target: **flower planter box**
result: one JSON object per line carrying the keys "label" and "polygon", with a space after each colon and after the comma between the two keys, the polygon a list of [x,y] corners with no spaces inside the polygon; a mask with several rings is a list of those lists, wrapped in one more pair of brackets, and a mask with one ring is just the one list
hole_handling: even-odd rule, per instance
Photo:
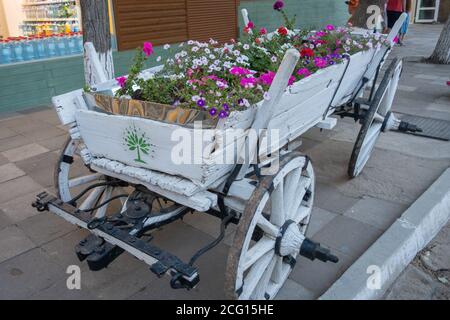
{"label": "flower planter box", "polygon": [[[230,129],[249,129],[252,125],[256,112],[263,101],[244,111],[233,111],[228,118],[216,121],[208,120],[203,128],[212,130],[196,131],[192,126],[195,119],[203,119],[201,112],[194,110],[190,111],[173,109],[165,112],[160,108],[160,112],[154,112],[153,119],[146,119],[140,116],[145,115],[145,103],[129,100],[97,97],[97,106],[104,110],[117,114],[108,114],[87,110],[81,110],[76,113],[76,122],[82,138],[93,157],[115,160],[131,166],[149,169],[187,178],[205,189],[231,171],[234,164],[222,164],[225,156],[242,145],[245,133],[239,136],[237,143],[225,138]],[[271,141],[271,147],[282,147],[289,143],[333,113],[334,107],[342,105],[350,98],[360,82],[375,54],[375,49],[355,54],[350,58],[348,68],[345,62],[321,70],[309,77],[295,83],[286,90],[280,99],[268,124],[268,130],[277,129],[278,141]],[[184,144],[192,146],[192,154],[185,157],[187,163],[181,163],[175,158],[180,158],[179,154],[181,138],[185,139]],[[195,151],[193,141],[203,135],[201,147]],[[261,146],[268,146],[264,137]],[[154,111],[154,105],[146,106]],[[139,148],[139,140],[143,146]],[[259,152],[265,153],[265,149]]]}

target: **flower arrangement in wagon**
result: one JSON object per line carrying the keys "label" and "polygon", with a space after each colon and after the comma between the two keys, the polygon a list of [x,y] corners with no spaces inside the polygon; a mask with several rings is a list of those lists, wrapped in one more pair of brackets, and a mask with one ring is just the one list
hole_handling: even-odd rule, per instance
{"label": "flower arrangement in wagon", "polygon": [[[117,82],[120,87],[115,96],[159,103],[179,107],[205,111],[213,118],[227,118],[231,112],[245,109],[263,100],[271,100],[268,92],[285,53],[292,48],[299,50],[301,56],[288,85],[309,77],[319,70],[341,63],[347,56],[376,47],[380,47],[384,42],[384,38],[379,34],[368,32],[361,36],[352,35],[350,28],[327,25],[324,29],[314,31],[303,29],[299,30],[295,29],[295,17],[290,19],[284,10],[284,1],[276,1],[272,8],[282,14],[284,22],[275,32],[269,34],[265,27],[257,28],[253,22],[249,22],[243,29],[244,36],[239,41],[233,40],[223,45],[212,39],[208,42],[188,41],[175,46],[165,45],[164,48],[169,56],[165,61],[163,69],[155,74],[149,79],[143,79],[140,75],[146,61],[152,57],[154,52],[152,44],[147,41],[137,52],[128,77],[117,78]],[[162,61],[162,57],[157,57],[156,62]]]}

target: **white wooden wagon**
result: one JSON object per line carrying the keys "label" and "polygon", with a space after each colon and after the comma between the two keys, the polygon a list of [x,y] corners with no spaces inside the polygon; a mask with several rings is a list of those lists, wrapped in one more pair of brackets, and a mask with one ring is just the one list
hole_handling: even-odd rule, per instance
{"label": "white wooden wagon", "polygon": [[[219,121],[201,145],[198,162],[188,163],[175,163],[171,160],[178,141],[173,140],[173,132],[178,131],[194,139],[200,130],[187,126],[140,118],[98,112],[90,99],[86,99],[81,89],[54,98],[53,102],[62,124],[70,127],[70,137],[63,149],[55,172],[56,196],[43,192],[33,205],[39,210],[49,210],[74,224],[91,231],[91,235],[77,245],[76,251],[80,259],[87,261],[92,270],[101,270],[125,250],[151,266],[150,270],[159,276],[170,274],[172,288],[192,288],[199,283],[199,272],[195,264],[198,258],[223,240],[227,226],[231,223],[238,226],[229,253],[225,289],[229,298],[250,299],[273,299],[283,285],[295,264],[299,254],[313,260],[337,262],[337,258],[327,249],[305,237],[313,208],[315,181],[313,165],[307,156],[294,151],[292,143],[313,126],[332,130],[337,120],[331,115],[352,117],[363,124],[350,159],[349,174],[351,178],[358,176],[368,159],[380,133],[387,130],[414,129],[411,125],[398,121],[390,111],[402,69],[402,61],[394,59],[379,80],[380,70],[391,48],[385,47],[352,55],[343,63],[324,69],[286,89],[289,79],[299,58],[298,50],[288,50],[270,89],[271,100],[261,102],[245,111],[235,111],[226,119]],[[194,211],[212,215],[221,221],[219,235],[215,241],[202,248],[186,262],[151,243],[152,232]],[[131,132],[144,144],[141,155],[136,147],[132,153],[124,143],[124,132]],[[238,145],[238,157],[232,164],[224,164],[218,159]],[[95,87],[97,91],[116,90],[116,81],[106,81]],[[229,129],[243,129],[237,139],[231,142],[225,138]],[[257,148],[258,143],[248,137],[249,128],[257,131],[261,148]],[[261,129],[275,130],[278,134],[273,142]],[[387,40],[392,41],[403,22],[401,18]],[[249,162],[256,153],[262,160],[254,165]],[[271,175],[263,176],[261,171],[269,168],[276,169]],[[161,66],[144,72],[143,76],[156,72]],[[279,157],[272,156],[279,151]]]}

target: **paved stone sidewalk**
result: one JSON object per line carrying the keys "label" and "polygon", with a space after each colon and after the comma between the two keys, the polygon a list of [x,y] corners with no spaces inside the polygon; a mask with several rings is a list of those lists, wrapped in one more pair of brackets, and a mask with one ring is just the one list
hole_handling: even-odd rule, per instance
{"label": "paved stone sidewalk", "polygon": [[[202,282],[191,292],[170,290],[168,278],[158,279],[149,271],[147,266],[127,254],[122,255],[107,269],[96,273],[90,272],[85,264],[80,264],[74,253],[74,245],[88,234],[78,229],[49,213],[39,213],[30,207],[35,195],[44,189],[53,190],[53,171],[59,149],[67,137],[65,130],[60,126],[55,112],[47,107],[19,113],[0,116],[0,298],[59,299],[222,299],[227,255],[233,234],[229,234],[224,242],[198,261]],[[348,180],[346,173],[349,159],[359,126],[349,119],[343,119],[331,133],[314,129],[306,134],[301,150],[312,158],[318,181],[315,206],[308,236],[332,248],[340,259],[339,264],[325,264],[301,258],[278,298],[291,299],[314,299],[320,296],[402,213],[450,164],[449,143],[396,133],[386,133],[381,137],[371,158],[361,176],[354,180]],[[450,73],[450,68],[407,62],[395,106],[396,111],[450,120],[450,101],[447,87],[440,85],[441,78]],[[209,216],[197,213],[167,227],[155,236],[155,243],[186,260],[197,250],[214,238],[218,231],[218,222]],[[68,291],[66,287],[66,267],[74,264],[82,266],[82,291]],[[421,26],[421,32],[428,35],[427,26]]]}

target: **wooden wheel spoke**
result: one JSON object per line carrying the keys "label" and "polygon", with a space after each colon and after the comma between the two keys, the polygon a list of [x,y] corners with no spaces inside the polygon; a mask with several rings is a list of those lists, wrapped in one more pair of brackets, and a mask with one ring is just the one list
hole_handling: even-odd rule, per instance
{"label": "wooden wheel spoke", "polygon": [[105,186],[101,186],[101,187],[94,188],[89,194],[88,196],[80,206],[79,209],[81,210],[85,210],[90,209],[94,206],[98,199],[102,194],[105,190],[106,188]]}
{"label": "wooden wheel spoke", "polygon": [[95,173],[97,174],[93,174],[80,177],[71,179],[68,183],[70,188],[76,187],[82,185],[87,184],[96,180],[99,180],[102,176],[102,174],[101,174]]}
{"label": "wooden wheel spoke", "polygon": [[285,192],[285,201],[286,217],[289,218],[293,208],[292,207],[294,200],[295,202],[296,193],[298,186],[300,182],[302,170],[301,168],[296,168],[293,172],[289,174],[287,178],[284,186]]}
{"label": "wooden wheel spoke", "polygon": [[[100,202],[103,203],[107,201],[112,198],[111,197],[113,192],[114,187],[108,186],[105,191]],[[106,216],[107,210],[110,204],[109,202],[108,204],[106,204],[97,210],[97,212],[95,216],[97,218],[102,218]]]}
{"label": "wooden wheel spoke", "polygon": [[277,226],[280,227],[282,226],[285,220],[285,216],[284,195],[284,185],[282,180],[280,183],[274,191],[272,195],[271,208],[271,214],[270,221]]}
{"label": "wooden wheel spoke", "polygon": [[294,221],[298,224],[306,218],[311,214],[312,208],[307,207],[303,205],[300,205],[295,216],[293,220]]}
{"label": "wooden wheel spoke", "polygon": [[308,188],[310,188],[312,181],[312,179],[308,177],[302,176],[302,178],[299,184],[295,193],[295,197],[290,210],[288,213],[289,215],[288,214],[289,219],[291,219],[295,218],[295,216],[299,207],[303,201],[305,195]]}
{"label": "wooden wheel spoke", "polygon": [[279,229],[278,227],[274,225],[264,217],[261,215],[258,220],[257,225],[267,234],[275,238],[277,237],[279,233]]}
{"label": "wooden wheel spoke", "polygon": [[267,291],[270,280],[271,280],[274,269],[279,258],[275,256],[274,255],[266,268],[251,297],[253,299],[257,300],[261,300],[265,299],[265,295]]}
{"label": "wooden wheel spoke", "polygon": [[245,300],[250,298],[251,294],[253,293],[268,266],[271,262],[274,256],[274,252],[270,251],[260,258],[252,267],[246,276],[244,280],[244,284],[243,291],[240,297]]}
{"label": "wooden wheel spoke", "polygon": [[271,250],[274,249],[275,244],[275,240],[265,237],[263,237],[263,238],[247,251],[245,261],[243,265],[243,271],[245,271],[249,268],[258,260],[264,255]]}

